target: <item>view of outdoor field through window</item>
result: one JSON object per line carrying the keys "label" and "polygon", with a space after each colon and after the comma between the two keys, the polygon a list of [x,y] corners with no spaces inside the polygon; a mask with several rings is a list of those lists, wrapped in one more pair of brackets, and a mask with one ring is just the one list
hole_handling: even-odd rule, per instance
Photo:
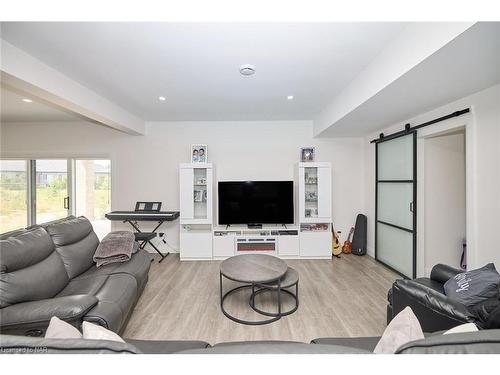
{"label": "view of outdoor field through window", "polygon": [[82,215],[88,218],[92,223],[93,228],[100,239],[111,230],[111,222],[105,218],[105,214],[111,211],[111,169],[110,160],[75,160],[75,215],[78,216]]}
{"label": "view of outdoor field through window", "polygon": [[[75,160],[73,169],[74,197],[69,192],[69,181],[68,160],[64,159],[57,160],[36,160],[35,191],[36,223],[42,223],[68,216],[71,211],[75,216],[84,215],[91,221],[98,236],[101,237],[110,231],[110,224],[104,215],[111,210],[111,165],[110,160]],[[28,223],[29,191],[28,185],[29,175],[29,160],[0,160],[0,233],[22,228],[34,223]],[[70,210],[67,208],[72,202],[76,206]]]}
{"label": "view of outdoor field through window", "polygon": [[36,160],[36,223],[39,224],[58,219],[68,216],[68,210],[65,206],[64,198],[68,197],[68,175],[67,170],[68,164],[67,160]]}
{"label": "view of outdoor field through window", "polygon": [[28,164],[26,160],[0,160],[0,233],[2,233],[27,226],[27,198]]}

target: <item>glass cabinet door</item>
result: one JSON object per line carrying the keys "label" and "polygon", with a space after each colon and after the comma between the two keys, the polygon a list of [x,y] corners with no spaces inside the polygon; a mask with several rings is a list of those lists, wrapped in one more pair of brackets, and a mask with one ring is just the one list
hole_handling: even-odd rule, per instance
{"label": "glass cabinet door", "polygon": [[305,212],[303,213],[305,218],[318,218],[318,168],[314,167],[305,167],[304,170],[304,187],[305,185],[304,194],[305,194],[304,199],[305,204],[304,207]]}
{"label": "glass cabinet door", "polygon": [[207,168],[195,168],[193,175],[193,191],[194,213],[194,219],[207,219],[207,202],[208,198],[207,179]]}

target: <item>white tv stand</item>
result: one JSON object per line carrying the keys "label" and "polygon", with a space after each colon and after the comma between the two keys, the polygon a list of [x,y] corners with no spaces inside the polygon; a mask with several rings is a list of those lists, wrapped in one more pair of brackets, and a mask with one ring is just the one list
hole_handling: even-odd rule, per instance
{"label": "white tv stand", "polygon": [[251,229],[246,226],[232,226],[228,227],[224,226],[215,227],[213,233],[213,255],[214,259],[223,259],[235,255],[253,253],[264,253],[286,258],[298,258],[300,253],[299,230],[298,226],[289,226],[285,227],[280,225],[272,226],[264,226],[262,228],[256,229]]}
{"label": "white tv stand", "polygon": [[[239,254],[264,253],[288,259],[331,259],[332,247],[331,218],[331,167],[329,163],[299,163],[296,169],[295,182],[295,224],[288,225],[264,225],[260,228],[250,228],[246,225],[215,225],[217,215],[213,211],[213,198],[216,182],[213,176],[213,164],[180,164],[180,198],[181,202],[180,251],[181,260],[201,260],[224,259]],[[206,189],[205,198],[199,199],[200,195],[197,191]]]}

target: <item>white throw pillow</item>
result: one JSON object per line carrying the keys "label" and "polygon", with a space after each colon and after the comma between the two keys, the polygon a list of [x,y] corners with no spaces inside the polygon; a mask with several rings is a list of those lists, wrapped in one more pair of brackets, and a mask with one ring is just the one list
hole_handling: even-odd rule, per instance
{"label": "white throw pillow", "polygon": [[399,347],[409,342],[417,340],[424,339],[423,331],[418,320],[410,307],[407,307],[395,316],[386,328],[380,340],[374,350],[374,353],[379,354],[394,354]]}
{"label": "white throw pillow", "polygon": [[443,335],[449,334],[460,333],[473,332],[478,331],[478,330],[477,326],[473,323],[466,323],[461,325],[460,325],[448,330],[442,334],[445,334]]}
{"label": "white throw pillow", "polygon": [[120,336],[113,332],[101,326],[84,321],[82,325],[83,335],[83,339],[98,340],[104,340],[115,341],[125,343],[125,342]]}
{"label": "white throw pillow", "polygon": [[54,339],[82,339],[82,334],[79,330],[70,324],[54,316],[51,319],[48,327],[45,334],[45,338]]}

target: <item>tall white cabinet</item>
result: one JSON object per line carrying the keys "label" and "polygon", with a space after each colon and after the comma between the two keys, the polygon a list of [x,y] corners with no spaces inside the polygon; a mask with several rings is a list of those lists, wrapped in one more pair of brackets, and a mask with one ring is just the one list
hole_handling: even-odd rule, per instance
{"label": "tall white cabinet", "polygon": [[187,260],[212,259],[212,236],[213,214],[213,190],[214,186],[213,175],[213,165],[210,163],[182,163],[179,168],[180,194],[180,256],[181,260]]}
{"label": "tall white cabinet", "polygon": [[327,162],[304,162],[298,164],[297,182],[298,184],[298,220],[300,228],[299,236],[300,244],[300,256],[310,258],[330,258],[332,250],[332,235],[331,231],[332,215],[332,183],[331,164]]}

